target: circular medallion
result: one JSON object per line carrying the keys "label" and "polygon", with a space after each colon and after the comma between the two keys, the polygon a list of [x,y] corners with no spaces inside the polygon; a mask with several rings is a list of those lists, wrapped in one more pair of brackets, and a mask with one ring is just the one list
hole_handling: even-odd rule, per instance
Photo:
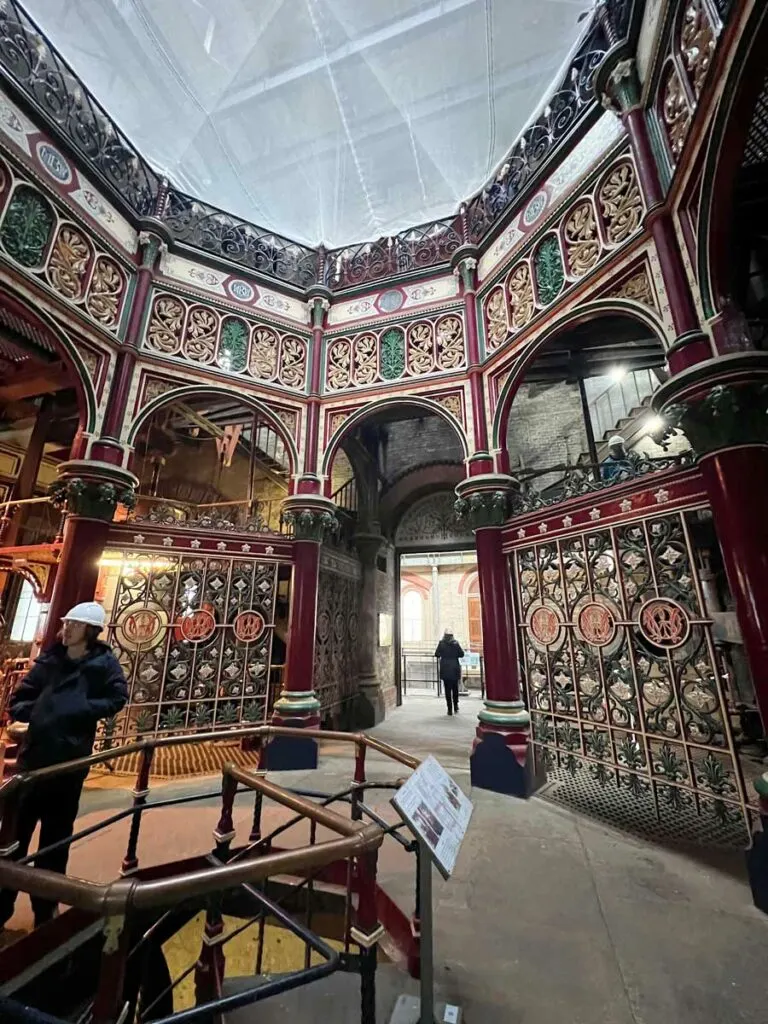
{"label": "circular medallion", "polygon": [[229,282],[227,287],[231,295],[235,298],[246,303],[252,301],[255,295],[255,290],[248,282],[239,279]]}
{"label": "circular medallion", "polygon": [[262,634],[265,628],[265,622],[263,617],[258,611],[248,610],[239,613],[235,619],[233,625],[233,629],[236,637],[239,641],[247,643],[256,641]]}
{"label": "circular medallion", "polygon": [[523,216],[523,222],[526,226],[530,226],[536,221],[543,211],[546,205],[548,197],[546,192],[541,191],[534,195],[526,207]]}
{"label": "circular medallion", "polygon": [[37,145],[37,155],[41,164],[49,174],[53,178],[60,183],[65,185],[70,183],[72,179],[72,170],[60,152],[47,142],[39,142]]}
{"label": "circular medallion", "polygon": [[152,646],[153,642],[157,642],[164,627],[165,622],[159,611],[151,607],[139,608],[132,608],[128,607],[120,615],[116,623],[115,630],[118,641],[123,647],[130,649]]}
{"label": "circular medallion", "polygon": [[400,309],[404,302],[404,295],[399,289],[392,289],[384,292],[379,296],[377,303],[381,312],[386,313],[391,313]]}
{"label": "circular medallion", "polygon": [[586,642],[595,647],[604,647],[612,641],[616,632],[616,623],[613,615],[609,609],[602,604],[595,602],[589,602],[582,607],[578,614],[577,621],[577,628]]}
{"label": "circular medallion", "polygon": [[211,612],[204,609],[197,609],[182,617],[179,623],[179,630],[182,638],[187,641],[198,643],[209,639],[213,634],[216,625],[214,617]]}
{"label": "circular medallion", "polygon": [[330,616],[326,610],[322,610],[318,615],[317,622],[317,637],[319,641],[324,642],[327,640],[330,634],[331,624]]}
{"label": "circular medallion", "polygon": [[688,638],[691,628],[689,616],[681,605],[669,598],[651,598],[640,608],[638,624],[640,631],[645,639],[656,646],[666,649],[672,649],[682,646]]}
{"label": "circular medallion", "polygon": [[353,612],[349,617],[348,622],[348,633],[351,640],[356,640],[358,633],[358,614]]}
{"label": "circular medallion", "polygon": [[542,603],[534,606],[529,610],[528,623],[532,638],[539,646],[548,647],[558,642],[562,634],[562,624],[555,608],[547,604]]}

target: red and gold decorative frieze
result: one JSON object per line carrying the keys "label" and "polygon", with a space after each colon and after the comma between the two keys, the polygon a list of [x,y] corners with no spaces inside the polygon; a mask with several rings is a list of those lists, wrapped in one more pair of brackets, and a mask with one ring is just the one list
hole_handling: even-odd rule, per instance
{"label": "red and gold decorative frieze", "polygon": [[325,391],[339,391],[463,369],[466,365],[465,335],[463,318],[458,312],[433,318],[395,325],[350,336],[333,338],[328,344],[325,377]]}
{"label": "red and gold decorative frieze", "polygon": [[563,214],[559,220],[510,270],[502,281],[488,293],[483,302],[483,315],[487,351],[497,350],[508,339],[524,329],[542,311],[555,303],[566,290],[593,270],[601,260],[621,247],[640,230],[645,209],[633,160],[626,155],[612,165],[595,183],[588,194],[584,194]]}
{"label": "red and gold decorative frieze", "polygon": [[307,339],[237,314],[232,314],[209,305],[189,301],[173,293],[159,292],[154,297],[143,343],[145,349],[193,364],[213,367],[225,372],[303,392],[306,384]]}

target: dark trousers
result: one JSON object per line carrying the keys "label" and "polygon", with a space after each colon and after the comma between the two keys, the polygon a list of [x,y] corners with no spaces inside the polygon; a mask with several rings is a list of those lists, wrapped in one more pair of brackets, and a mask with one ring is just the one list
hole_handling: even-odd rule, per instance
{"label": "dark trousers", "polygon": [[[36,782],[22,800],[18,815],[17,830],[18,848],[11,856],[11,860],[19,860],[27,855],[32,836],[39,821],[41,827],[38,849],[42,849],[72,835],[85,776],[81,773],[64,775]],[[65,844],[50,852],[36,858],[34,862],[37,867],[60,873],[65,873],[69,854],[69,844]],[[36,926],[51,918],[56,908],[57,903],[31,896]],[[0,926],[4,925],[13,914],[17,891],[9,889],[0,889]]]}
{"label": "dark trousers", "polygon": [[444,693],[446,701],[448,712],[458,711],[458,702],[459,680],[443,680]]}

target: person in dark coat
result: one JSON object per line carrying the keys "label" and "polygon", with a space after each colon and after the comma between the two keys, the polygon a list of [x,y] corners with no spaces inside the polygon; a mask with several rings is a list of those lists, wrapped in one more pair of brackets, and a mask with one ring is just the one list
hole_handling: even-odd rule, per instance
{"label": "person in dark coat", "polygon": [[448,715],[450,716],[459,710],[458,700],[461,671],[460,659],[464,657],[464,652],[450,630],[446,630],[435,651],[435,657],[439,659],[439,674],[443,683]]}
{"label": "person in dark coat", "polygon": [[[97,639],[105,624],[104,609],[94,601],[76,605],[64,618],[60,641],[41,653],[10,699],[10,735],[21,743],[17,764],[20,771],[31,771],[88,756],[92,752],[98,720],[115,716],[126,703],[128,696],[126,681],[120,664],[108,645]],[[12,856],[15,861],[26,856],[35,827],[40,823],[39,849],[44,848],[72,835],[87,770],[36,780],[21,801],[17,826],[18,847]],[[35,866],[60,873],[65,873],[70,844],[64,845],[35,859]],[[56,903],[32,896],[35,927],[55,916]],[[0,928],[4,927],[13,914],[17,892],[3,888],[0,892]]]}

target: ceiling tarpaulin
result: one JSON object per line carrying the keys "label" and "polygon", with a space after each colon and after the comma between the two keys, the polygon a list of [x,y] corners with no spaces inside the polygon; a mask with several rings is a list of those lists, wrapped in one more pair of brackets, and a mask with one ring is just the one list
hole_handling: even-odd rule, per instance
{"label": "ceiling tarpaulin", "polygon": [[393,234],[409,226],[453,214],[460,203],[483,185],[542,105],[588,26],[589,0],[25,0],[25,8],[143,155],[177,187],[242,218],[305,243],[337,246]]}

